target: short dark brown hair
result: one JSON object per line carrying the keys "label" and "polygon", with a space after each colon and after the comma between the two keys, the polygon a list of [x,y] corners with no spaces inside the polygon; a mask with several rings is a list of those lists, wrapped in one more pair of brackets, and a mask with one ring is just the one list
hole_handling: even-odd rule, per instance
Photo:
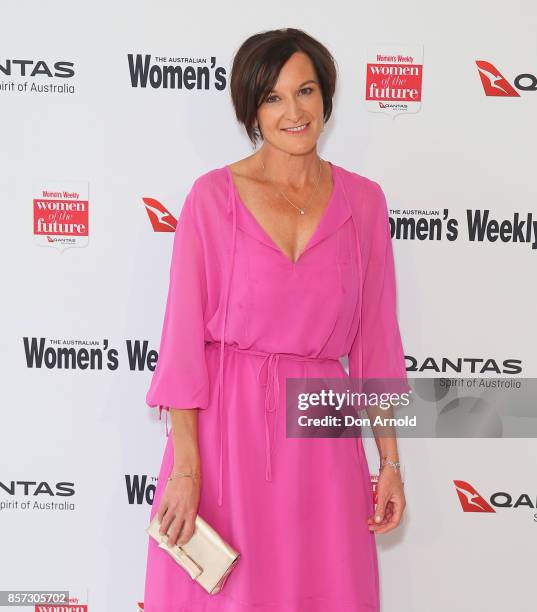
{"label": "short dark brown hair", "polygon": [[261,32],[251,36],[240,46],[235,55],[232,66],[230,81],[231,96],[238,121],[244,125],[249,138],[255,146],[261,133],[253,129],[258,108],[273,89],[283,66],[295,52],[304,52],[309,56],[315,69],[322,93],[324,121],[328,121],[331,115],[333,106],[332,100],[335,90],[337,72],[335,60],[325,46],[302,30],[291,28],[286,28]]}

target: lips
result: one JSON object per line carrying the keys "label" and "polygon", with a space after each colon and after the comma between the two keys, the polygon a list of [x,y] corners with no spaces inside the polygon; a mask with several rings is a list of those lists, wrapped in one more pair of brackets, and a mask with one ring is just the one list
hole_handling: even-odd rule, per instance
{"label": "lips", "polygon": [[282,130],[290,134],[297,134],[301,133],[305,131],[309,125],[309,122],[306,123],[292,128],[283,128]]}

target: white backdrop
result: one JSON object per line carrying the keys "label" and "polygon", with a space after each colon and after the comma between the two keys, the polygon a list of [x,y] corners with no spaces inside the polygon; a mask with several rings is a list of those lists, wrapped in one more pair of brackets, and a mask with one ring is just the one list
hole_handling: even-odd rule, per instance
{"label": "white backdrop", "polygon": [[[321,156],[381,183],[393,218],[428,219],[432,210],[459,221],[457,240],[393,237],[398,283],[399,318],[409,376],[458,375],[450,370],[421,369],[426,360],[462,359],[461,376],[478,374],[464,358],[493,359],[499,366],[498,375],[508,374],[504,360],[517,360],[517,376],[536,377],[536,249],[529,241],[471,241],[466,230],[466,211],[487,211],[498,222],[537,213],[535,162],[537,92],[527,88],[533,80],[516,81],[517,74],[537,75],[537,6],[530,1],[453,2],[442,5],[412,0],[406,3],[288,2],[181,3],[168,1],[92,2],[3,2],[0,53],[0,193],[4,225],[1,243],[4,281],[1,367],[4,393],[0,453],[0,589],[69,589],[77,601],[72,610],[123,611],[142,610],[149,510],[165,440],[164,422],[144,402],[150,378],[147,350],[157,350],[165,302],[173,233],[153,230],[143,198],[157,199],[176,219],[190,184],[199,174],[249,155],[252,147],[234,117],[227,86],[233,53],[246,37],[257,31],[286,26],[303,28],[328,46],[339,66],[334,112],[321,139]],[[533,439],[400,439],[408,507],[399,530],[379,536],[382,612],[533,611],[537,528],[537,449]],[[418,89],[421,100],[394,116],[366,100],[366,66],[380,53],[412,53],[421,48],[424,75]],[[132,86],[128,55],[159,65],[197,66],[198,59],[209,62],[209,89]],[[533,503],[484,513],[463,511],[453,480],[467,481],[487,500],[500,490],[516,498],[525,493]],[[68,218],[78,224],[75,233],[52,242],[34,221],[44,218],[38,207],[47,194],[76,208]],[[476,62],[490,62],[519,95],[487,96]],[[373,476],[378,460],[372,439],[366,445]],[[63,362],[61,353],[71,348],[73,361]],[[218,90],[217,68],[226,87]]]}

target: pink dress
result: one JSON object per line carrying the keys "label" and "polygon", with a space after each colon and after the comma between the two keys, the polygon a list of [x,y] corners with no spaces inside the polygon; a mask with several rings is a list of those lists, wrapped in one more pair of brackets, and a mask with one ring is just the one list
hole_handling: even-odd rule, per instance
{"label": "pink dress", "polygon": [[[287,438],[285,428],[285,381],[287,377],[339,378],[348,376],[339,358],[349,355],[349,376],[406,378],[403,349],[396,314],[396,284],[386,201],[379,183],[331,163],[334,190],[320,222],[298,261],[294,264],[273,241],[239,197],[228,165],[208,172],[196,179],[181,209],[174,238],[169,287],[158,360],[145,401],[152,407],[200,408],[198,433],[203,475],[199,514],[242,555],[220,593],[211,596],[149,538],[145,590],[145,612],[370,612],[379,610],[379,584],[375,535],[368,530],[367,517],[374,513],[369,471],[361,438]],[[150,516],[156,515],[167,479],[173,467],[173,435],[168,435]]]}

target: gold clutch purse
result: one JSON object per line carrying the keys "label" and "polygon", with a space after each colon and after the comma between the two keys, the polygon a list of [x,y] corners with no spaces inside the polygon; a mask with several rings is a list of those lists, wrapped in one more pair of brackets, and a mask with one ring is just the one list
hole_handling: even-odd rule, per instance
{"label": "gold clutch purse", "polygon": [[203,519],[197,514],[195,521],[195,530],[189,541],[181,546],[175,545],[170,547],[167,543],[168,535],[159,533],[160,523],[157,514],[146,529],[146,533],[157,541],[159,547],[165,551],[196,581],[210,594],[217,594],[222,588],[226,580],[241,555],[224,541],[218,533]]}

